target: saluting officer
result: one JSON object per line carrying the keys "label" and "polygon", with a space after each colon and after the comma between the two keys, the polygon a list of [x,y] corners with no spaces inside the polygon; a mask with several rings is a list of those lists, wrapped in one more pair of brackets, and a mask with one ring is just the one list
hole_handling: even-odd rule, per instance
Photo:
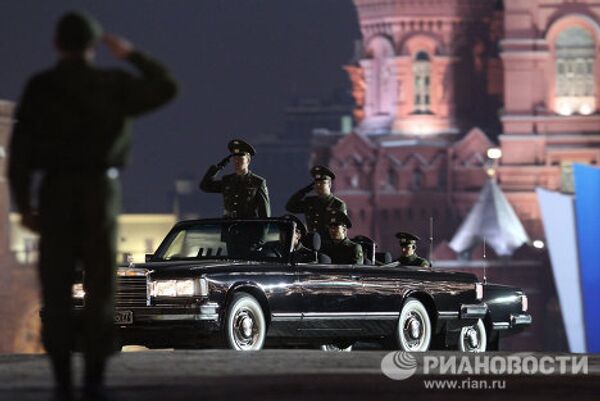
{"label": "saluting officer", "polygon": [[421,239],[417,236],[407,232],[399,232],[395,235],[399,240],[401,251],[401,255],[397,260],[401,265],[410,266],[431,267],[431,263],[427,259],[420,257],[416,254],[417,242]]}
{"label": "saluting officer", "polygon": [[[286,210],[292,213],[304,213],[309,232],[318,232],[323,240],[328,240],[328,230],[329,220],[332,215],[339,212],[345,214],[347,213],[346,204],[340,199],[334,196],[331,192],[332,182],[335,178],[335,174],[329,169],[323,166],[317,165],[312,168],[310,172],[314,180],[311,184],[293,194],[286,204]],[[316,196],[306,196],[314,189]]]}
{"label": "saluting officer", "polygon": [[[40,233],[39,273],[44,314],[42,325],[43,342],[50,358],[56,383],[55,399],[73,399],[71,348],[75,336],[72,312],[71,287],[77,266],[81,266],[85,274],[85,307],[80,322],[85,360],[84,399],[105,399],[104,377],[107,359],[112,350],[112,335],[113,331],[117,219],[120,207],[120,193],[119,170],[126,165],[131,145],[130,119],[165,104],[175,96],[177,89],[176,83],[161,63],[138,51],[126,39],[103,33],[100,24],[90,16],[71,12],[61,17],[56,27],[55,44],[59,59],[55,66],[34,76],[28,83],[17,111],[17,122],[10,144],[9,181],[24,226]],[[121,69],[105,69],[94,66],[95,50],[101,38],[113,57],[126,61],[139,71],[135,76]],[[42,173],[41,185],[33,189],[32,183],[37,173]]]}
{"label": "saluting officer", "polygon": [[[210,166],[199,185],[200,189],[206,192],[223,194],[224,208],[224,216],[233,219],[256,218],[263,218],[270,217],[270,204],[266,180],[250,171],[249,167],[251,159],[256,153],[254,148],[246,142],[240,139],[235,139],[229,142],[228,147],[231,154],[226,157],[217,164]],[[219,180],[214,178],[229,162],[231,158],[234,163],[234,173],[224,176]]]}
{"label": "saluting officer", "polygon": [[363,264],[364,260],[363,251],[361,246],[347,238],[347,229],[352,227],[351,221],[345,213],[337,212],[330,217],[328,224],[328,228],[330,241],[326,242],[324,247],[323,252],[328,255],[334,264]]}

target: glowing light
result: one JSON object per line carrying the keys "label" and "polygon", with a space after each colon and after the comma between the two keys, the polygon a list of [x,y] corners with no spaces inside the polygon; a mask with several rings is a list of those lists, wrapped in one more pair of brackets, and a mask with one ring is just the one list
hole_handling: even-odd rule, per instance
{"label": "glowing light", "polygon": [[533,247],[537,249],[543,249],[545,247],[545,243],[541,240],[534,240],[533,243]]}
{"label": "glowing light", "polygon": [[499,148],[489,148],[487,151],[487,156],[488,158],[493,160],[500,159],[502,156],[502,150]]}
{"label": "glowing light", "polygon": [[418,135],[428,135],[434,132],[431,126],[421,124],[416,127],[415,130]]}
{"label": "glowing light", "polygon": [[558,113],[561,115],[565,116],[569,116],[573,114],[573,109],[571,105],[567,103],[563,103],[559,106],[558,110]]}
{"label": "glowing light", "polygon": [[583,115],[588,115],[592,114],[593,110],[590,104],[588,103],[583,103],[579,109],[579,113]]}

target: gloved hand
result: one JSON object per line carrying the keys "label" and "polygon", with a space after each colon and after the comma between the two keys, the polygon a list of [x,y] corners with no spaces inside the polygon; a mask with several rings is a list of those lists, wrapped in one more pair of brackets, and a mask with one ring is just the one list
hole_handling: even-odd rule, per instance
{"label": "gloved hand", "polygon": [[314,189],[315,184],[314,183],[313,181],[312,183],[307,186],[303,188],[302,187],[302,192],[307,193]]}
{"label": "gloved hand", "polygon": [[228,155],[228,156],[222,159],[216,166],[220,169],[224,168],[230,161],[230,159],[232,156],[233,155]]}

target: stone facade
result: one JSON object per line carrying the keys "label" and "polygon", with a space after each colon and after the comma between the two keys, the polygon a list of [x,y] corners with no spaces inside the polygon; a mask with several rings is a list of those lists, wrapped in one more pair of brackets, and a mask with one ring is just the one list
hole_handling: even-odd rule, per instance
{"label": "stone facade", "polygon": [[[534,189],[538,187],[569,191],[569,166],[574,162],[598,164],[600,156],[600,81],[600,0],[575,1],[545,0],[538,1],[448,0],[355,0],[363,36],[362,47],[353,63],[347,67],[357,105],[354,114],[361,124],[352,135],[322,135],[313,137],[313,161],[329,164],[338,174],[335,191],[348,202],[357,232],[369,233],[386,247],[395,248],[390,235],[398,229],[411,230],[427,238],[433,217],[435,245],[449,239],[472,205],[486,177],[485,170],[493,165],[499,183],[532,239],[544,238],[540,213]],[[494,164],[486,155],[487,148],[496,146],[502,149],[502,158]]]}
{"label": "stone facade", "polygon": [[9,193],[5,170],[7,155],[6,147],[12,126],[14,105],[10,102],[0,100],[0,242],[0,314],[2,321],[0,328],[0,353],[42,352],[39,340],[39,331],[40,323],[37,284],[34,265],[18,264],[10,251],[9,244]]}

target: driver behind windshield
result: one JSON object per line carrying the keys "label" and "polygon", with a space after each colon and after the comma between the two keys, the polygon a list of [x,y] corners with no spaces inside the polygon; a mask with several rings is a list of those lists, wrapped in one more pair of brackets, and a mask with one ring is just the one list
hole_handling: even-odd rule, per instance
{"label": "driver behind windshield", "polygon": [[352,226],[351,220],[345,213],[337,212],[330,218],[328,228],[330,240],[326,242],[324,251],[331,259],[333,264],[364,264],[364,259],[362,246],[348,239],[346,230]]}
{"label": "driver behind windshield", "polygon": [[304,263],[315,262],[316,258],[315,256],[315,252],[304,246],[301,241],[302,237],[306,236],[307,232],[306,228],[300,219],[293,215],[290,214],[282,216],[282,217],[287,220],[295,223],[294,229],[292,235],[292,254],[294,261]]}

